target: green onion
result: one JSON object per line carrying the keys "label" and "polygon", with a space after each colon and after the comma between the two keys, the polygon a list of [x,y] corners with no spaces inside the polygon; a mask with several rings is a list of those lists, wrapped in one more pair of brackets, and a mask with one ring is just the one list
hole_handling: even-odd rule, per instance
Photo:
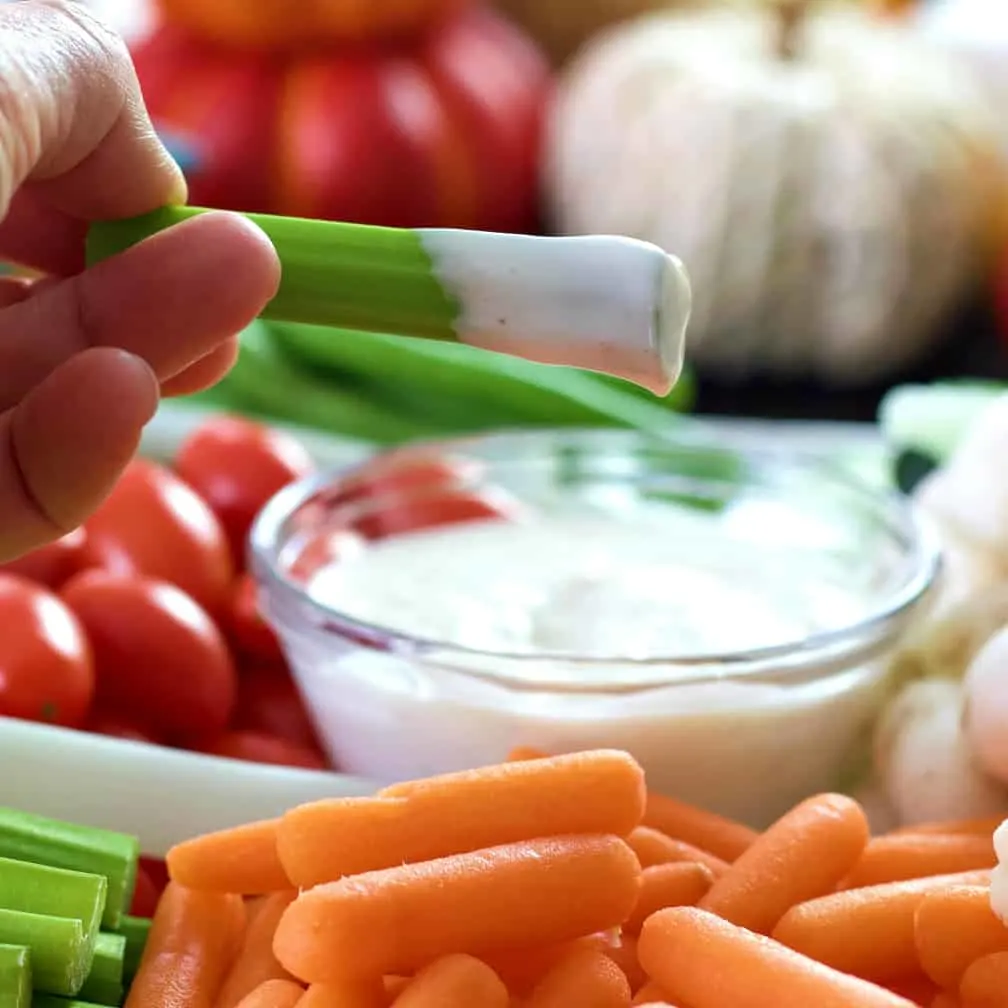
{"label": "green onion", "polygon": [[126,982],[130,981],[137,972],[150,931],[152,922],[148,919],[129,916],[124,916],[121,921],[117,933],[124,937],[125,941],[124,962],[124,978]]}
{"label": "green onion", "polygon": [[97,938],[90,972],[78,994],[81,999],[104,1005],[119,1006],[123,998],[125,977],[124,964],[127,940],[122,934],[100,933]]}
{"label": "green onion", "polygon": [[104,876],[109,886],[101,925],[114,930],[132,900],[140,844],[135,837],[111,831],[66,823],[6,808],[0,808],[0,857]]}
{"label": "green onion", "polygon": [[[415,231],[333,222],[247,214],[271,239],[284,266],[279,292],[263,312],[263,318],[305,322],[368,331],[387,331],[438,340],[456,340],[454,325],[460,306],[447,294],[434,275],[431,261]],[[151,235],[207,211],[189,207],[167,207],[139,218],[93,224],[87,239],[88,262],[93,263],[108,258]]]}
{"label": "green onion", "polygon": [[86,936],[80,920],[76,918],[36,914],[0,908],[0,944],[22,945],[29,948],[34,987],[37,991],[67,996],[75,996],[83,984],[90,969],[95,938]]}
{"label": "green onion", "polygon": [[2,944],[0,948],[0,1004],[8,1008],[29,1008],[31,1003],[32,981],[30,954],[27,947]]}
{"label": "green onion", "polygon": [[68,917],[80,921],[84,936],[93,948],[105,907],[108,884],[105,876],[63,869],[0,857],[0,908],[47,916]]}

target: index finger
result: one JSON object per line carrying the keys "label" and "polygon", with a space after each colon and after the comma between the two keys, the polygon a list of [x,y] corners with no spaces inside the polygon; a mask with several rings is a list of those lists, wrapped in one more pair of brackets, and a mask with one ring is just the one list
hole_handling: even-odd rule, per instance
{"label": "index finger", "polygon": [[[0,6],[0,156],[0,217],[5,217],[17,191],[24,185],[33,204],[45,206],[48,227],[42,230],[45,242],[53,242],[51,230],[62,222],[72,235],[75,222],[134,216],[186,198],[184,177],[157,137],[144,108],[137,78],[124,41],[83,7],[68,0],[23,0]],[[33,255],[32,245],[25,248],[24,230],[20,229],[19,262]],[[0,254],[4,249],[8,226],[0,225]]]}

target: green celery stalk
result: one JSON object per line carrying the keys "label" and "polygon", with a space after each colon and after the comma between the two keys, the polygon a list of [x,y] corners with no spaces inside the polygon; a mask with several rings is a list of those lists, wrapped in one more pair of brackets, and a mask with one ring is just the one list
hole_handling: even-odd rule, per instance
{"label": "green celery stalk", "polygon": [[0,944],[22,945],[29,949],[35,991],[73,997],[78,993],[90,970],[94,941],[86,936],[80,920],[75,918],[36,914],[0,908]]}
{"label": "green celery stalk", "polygon": [[0,857],[0,908],[42,915],[73,918],[80,921],[85,938],[93,948],[100,926],[107,897],[108,881],[104,875],[91,874]]}
{"label": "green celery stalk", "polygon": [[109,884],[101,925],[114,930],[132,900],[139,854],[139,841],[134,837],[107,830],[71,824],[6,808],[0,808],[0,856],[60,868],[104,876]]}
{"label": "green celery stalk", "polygon": [[[452,398],[465,405],[470,427],[499,425],[499,417],[491,411],[508,409],[512,414],[511,425],[562,426],[622,426],[657,432],[668,430],[676,418],[656,399],[629,394],[613,385],[597,381],[595,375],[575,369],[540,364],[472,348],[379,334],[341,332],[326,328],[276,323],[269,329],[282,347],[317,368],[350,373],[357,378],[377,377],[394,395],[397,389],[435,401]],[[490,421],[481,425],[480,418],[491,410]]]}
{"label": "green celery stalk", "polygon": [[31,1008],[105,1008],[105,1006],[97,1005],[93,1003],[78,999],[69,999],[41,993],[36,993],[31,1003]]}
{"label": "green celery stalk", "polygon": [[[262,318],[317,323],[367,331],[389,331],[438,340],[457,340],[454,325],[460,309],[434,276],[431,261],[415,231],[333,222],[247,214],[270,238],[284,266],[280,289],[263,313]],[[86,245],[89,263],[100,262],[157,232],[206,212],[206,208],[166,207],[139,218],[92,224]]]}
{"label": "green celery stalk", "polygon": [[239,358],[235,366],[222,382],[234,408],[381,444],[393,444],[419,437],[437,435],[444,431],[423,420],[399,414],[374,402],[361,393],[323,381],[303,370],[277,347],[262,324],[254,324],[243,331]]}
{"label": "green celery stalk", "polygon": [[125,940],[124,961],[124,981],[130,981],[137,972],[150,931],[152,923],[149,919],[127,916],[122,917],[117,933],[123,936]]}
{"label": "green celery stalk", "polygon": [[124,992],[125,972],[124,965],[127,940],[122,934],[102,932],[97,938],[90,972],[78,994],[81,999],[104,1005],[117,1006],[121,1004]]}
{"label": "green celery stalk", "polygon": [[30,955],[28,947],[3,944],[0,947],[0,1004],[8,1008],[30,1008],[32,994],[32,979]]}

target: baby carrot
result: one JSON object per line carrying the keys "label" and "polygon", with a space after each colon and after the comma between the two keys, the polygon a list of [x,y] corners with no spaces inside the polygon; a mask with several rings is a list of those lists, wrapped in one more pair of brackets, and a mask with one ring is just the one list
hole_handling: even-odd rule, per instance
{"label": "baby carrot", "polygon": [[664,1003],[666,1000],[665,993],[658,984],[653,981],[648,981],[644,986],[640,988],[634,996],[631,1002],[633,1006],[637,1006],[650,1005],[658,1003]]}
{"label": "baby carrot", "polygon": [[959,993],[961,1008],[1004,1008],[1008,1003],[1008,952],[997,952],[978,958],[968,967],[962,978]]}
{"label": "baby carrot", "polygon": [[931,822],[905,826],[891,832],[887,836],[918,835],[968,835],[991,836],[1008,815],[1008,812],[995,816],[961,820]]}
{"label": "baby carrot", "polygon": [[517,746],[510,751],[506,758],[506,762],[517,762],[529,760],[548,758],[548,753],[535,747],[528,746]]}
{"label": "baby carrot", "polygon": [[757,836],[757,832],[742,824],[672,798],[648,792],[647,802],[642,824],[655,829],[671,838],[684,841],[729,862],[733,861],[750,846]]}
{"label": "baby carrot", "polygon": [[646,921],[639,942],[639,955],[646,972],[668,993],[672,1001],[696,1008],[882,1008],[913,1008],[913,1003],[885,989],[817,963],[764,936],[741,928],[704,910],[688,907],[661,910]]}
{"label": "baby carrot", "polygon": [[915,975],[920,971],[914,936],[914,917],[919,906],[928,893],[959,885],[982,885],[989,881],[990,872],[976,872],[906,881],[841,891],[797,905],[786,913],[773,932],[773,937],[787,946],[836,969],[873,981],[883,983]]}
{"label": "baby carrot", "polygon": [[418,973],[393,1003],[393,1008],[509,1008],[510,996],[504,984],[489,966],[477,959],[467,955],[454,954],[439,959]]}
{"label": "baby carrot", "polygon": [[991,837],[966,834],[948,835],[901,834],[874,838],[867,845],[861,858],[842,883],[843,888],[854,888],[929,876],[990,868],[997,864]]}
{"label": "baby carrot", "polygon": [[675,840],[652,828],[642,826],[632,831],[627,838],[628,843],[637,855],[643,869],[666,863],[690,861],[705,865],[716,876],[722,875],[728,867],[728,863],[712,854],[683,841]]}
{"label": "baby carrot", "polygon": [[240,1008],[295,1008],[300,1002],[304,993],[304,989],[294,982],[281,979],[272,979],[266,981],[249,992],[239,1003]]}
{"label": "baby carrot", "polygon": [[270,980],[291,980],[290,976],[277,961],[272,950],[273,935],[283,913],[296,896],[296,891],[289,890],[270,895],[264,899],[247,925],[243,945],[223,984],[215,1008],[234,1008],[253,990]]}
{"label": "baby carrot", "polygon": [[939,987],[926,977],[922,976],[916,976],[885,984],[888,989],[918,1005],[928,1005],[939,992]]}
{"label": "baby carrot", "polygon": [[946,992],[938,992],[930,1002],[929,1008],[961,1008],[958,998]]}
{"label": "baby carrot", "polygon": [[178,844],[168,852],[166,860],[169,874],[173,881],[192,889],[255,895],[290,889],[292,884],[285,874],[277,853],[277,830],[280,820],[268,820],[211,833]]}
{"label": "baby carrot", "polygon": [[282,818],[278,834],[278,849],[281,862],[293,882],[304,889],[348,875],[422,861],[540,837],[573,834],[630,834],[643,814],[645,798],[644,772],[627,753],[602,750],[538,760],[517,762],[396,785],[371,798],[326,800],[294,808]]}
{"label": "baby carrot", "polygon": [[811,798],[799,804],[761,834],[714,883],[698,905],[744,928],[766,934],[770,933],[787,911],[797,904],[831,892],[859,859],[870,836],[870,828],[863,810],[855,800],[840,795],[826,794]]}
{"label": "baby carrot", "polygon": [[495,949],[564,941],[618,926],[638,901],[641,870],[633,852],[619,837],[578,835],[532,840],[354,876],[303,892],[284,913],[273,941],[276,957],[293,975],[311,983],[390,974],[409,974],[441,956],[457,952],[477,954]]}
{"label": "baby carrot", "polygon": [[493,968],[513,994],[523,996],[529,993],[534,987],[559,960],[576,949],[590,949],[611,955],[620,939],[610,932],[602,932],[563,942],[492,950],[482,953],[480,958]]}
{"label": "baby carrot", "polygon": [[138,970],[125,1003],[126,1008],[213,1008],[224,978],[240,946],[245,923],[245,906],[240,896],[188,890],[170,881],[159,902]]}
{"label": "baby carrot", "polygon": [[618,944],[611,944],[601,950],[617,965],[626,977],[630,985],[631,990],[636,990],[647,982],[647,977],[640,965],[637,950],[637,941],[635,937],[625,933],[620,936]]}
{"label": "baby carrot", "polygon": [[689,862],[658,865],[643,870],[641,878],[641,889],[637,904],[624,923],[624,931],[632,936],[638,934],[645,920],[656,911],[669,907],[696,905],[709,891],[714,881],[712,873],[703,865]]}
{"label": "baby carrot", "polygon": [[383,983],[377,979],[366,983],[328,985],[318,984],[310,986],[297,1003],[297,1008],[387,1008],[390,1000]]}
{"label": "baby carrot", "polygon": [[625,975],[611,959],[600,952],[587,949],[575,949],[557,963],[538,984],[523,1008],[629,1008],[631,1000],[631,988]]}
{"label": "baby carrot", "polygon": [[916,948],[923,971],[941,987],[950,991],[956,991],[966,969],[976,958],[995,952],[1008,952],[1008,929],[991,910],[989,886],[945,888],[927,895],[917,908],[914,925]]}

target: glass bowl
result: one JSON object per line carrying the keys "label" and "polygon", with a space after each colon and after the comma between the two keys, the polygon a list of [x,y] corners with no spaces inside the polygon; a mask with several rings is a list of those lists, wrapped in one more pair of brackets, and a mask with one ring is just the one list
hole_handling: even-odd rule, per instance
{"label": "glass bowl", "polygon": [[[937,541],[902,499],[860,485],[817,459],[754,444],[750,438],[694,426],[661,438],[623,431],[555,431],[491,435],[426,444],[355,467],[313,476],[284,489],[263,510],[251,534],[251,561],[265,618],[274,626],[328,751],[339,768],[381,784],[501,761],[513,747],[529,746],[553,753],[598,747],[626,748],[643,764],[652,788],[761,826],[809,793],[836,788],[867,742],[868,732],[886,688],[886,658],[928,598],[941,566]],[[361,618],[359,606],[333,606],[318,592],[319,576],[346,560],[348,542],[356,565],[395,538],[403,512],[421,514],[430,485],[368,478],[419,457],[454,459],[459,465],[456,488],[519,506],[525,521],[590,513],[605,541],[610,522],[646,531],[649,544],[736,588],[750,588],[803,612],[815,601],[817,619],[798,633],[775,633],[757,620],[769,637],[748,642],[738,629],[751,614],[734,607],[716,615],[694,607],[707,636],[663,653],[638,647],[646,611],[655,631],[654,609],[617,597],[627,629],[626,646],[610,652],[479,647],[435,631],[419,632],[401,592],[383,619]],[[470,593],[473,604],[517,563],[535,579],[535,555],[484,563]],[[692,581],[669,587],[669,623],[685,607]],[[436,577],[420,590],[425,605],[437,597]],[[338,571],[353,587],[355,566]]]}

